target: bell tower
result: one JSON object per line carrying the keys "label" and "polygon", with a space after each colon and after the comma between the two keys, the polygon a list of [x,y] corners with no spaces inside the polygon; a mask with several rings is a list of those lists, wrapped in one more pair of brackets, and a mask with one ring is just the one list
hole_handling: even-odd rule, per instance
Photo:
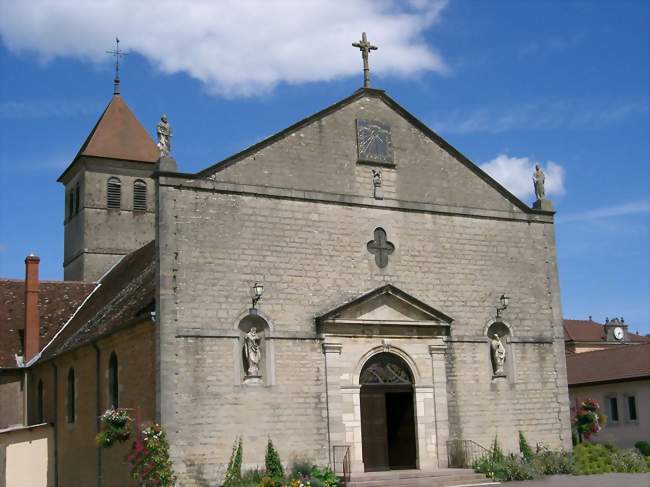
{"label": "bell tower", "polygon": [[123,256],[142,246],[155,238],[155,194],[152,176],[160,155],[157,146],[121,96],[119,90],[119,78],[116,73],[114,95],[71,163],[57,180],[65,186],[64,242],[64,280],[95,281]]}

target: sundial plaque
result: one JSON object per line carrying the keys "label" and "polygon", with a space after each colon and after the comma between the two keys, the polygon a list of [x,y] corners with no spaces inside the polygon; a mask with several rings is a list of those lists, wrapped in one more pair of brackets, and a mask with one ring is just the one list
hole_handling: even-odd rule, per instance
{"label": "sundial plaque", "polygon": [[356,119],[357,132],[358,154],[358,161],[364,163],[393,166],[394,162],[390,125],[386,123],[372,120],[362,119]]}

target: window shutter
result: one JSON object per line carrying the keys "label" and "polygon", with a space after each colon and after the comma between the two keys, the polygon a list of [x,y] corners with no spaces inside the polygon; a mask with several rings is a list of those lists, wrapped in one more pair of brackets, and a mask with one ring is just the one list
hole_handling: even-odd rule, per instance
{"label": "window shutter", "polygon": [[134,198],[133,209],[136,211],[147,211],[147,187],[145,182],[141,180],[136,180],[134,183]]}
{"label": "window shutter", "polygon": [[119,179],[115,177],[108,178],[107,189],[107,208],[121,208],[121,183]]}

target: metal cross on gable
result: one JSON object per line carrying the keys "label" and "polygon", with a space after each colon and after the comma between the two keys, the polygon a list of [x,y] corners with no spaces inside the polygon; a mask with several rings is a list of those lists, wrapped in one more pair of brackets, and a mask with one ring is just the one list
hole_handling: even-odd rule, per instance
{"label": "metal cross on gable", "polygon": [[377,50],[379,47],[372,45],[368,42],[366,33],[362,32],[362,40],[351,44],[354,47],[361,49],[364,68],[364,88],[368,88],[370,83],[369,66],[369,52],[372,50]]}
{"label": "metal cross on gable", "polygon": [[114,95],[120,94],[119,86],[120,82],[119,77],[119,64],[120,56],[125,56],[129,54],[121,50],[119,46],[120,41],[117,37],[115,38],[116,46],[115,50],[106,51],[106,53],[110,54],[115,56],[115,67],[114,90]]}
{"label": "metal cross on gable", "polygon": [[381,228],[376,228],[374,232],[374,240],[369,241],[367,244],[367,250],[375,256],[375,261],[378,267],[383,268],[387,266],[388,262],[388,257],[395,251],[395,246],[387,240],[386,232]]}

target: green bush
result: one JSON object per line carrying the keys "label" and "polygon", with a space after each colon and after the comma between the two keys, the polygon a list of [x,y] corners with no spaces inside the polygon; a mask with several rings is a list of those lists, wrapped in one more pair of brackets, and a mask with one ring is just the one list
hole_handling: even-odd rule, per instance
{"label": "green bush", "polygon": [[614,468],[612,464],[612,451],[603,445],[592,443],[584,443],[577,445],[574,449],[574,457],[575,473],[578,475],[587,475],[613,472]]}
{"label": "green bush", "polygon": [[537,468],[536,464],[529,462],[522,458],[513,454],[498,456],[491,453],[474,462],[472,466],[476,472],[485,474],[487,477],[501,481],[524,480],[530,480],[541,476],[541,472]]}
{"label": "green bush", "polygon": [[321,468],[314,465],[310,472],[311,487],[336,487],[339,483],[339,479],[337,475],[328,467]]}
{"label": "green bush", "polygon": [[519,445],[520,451],[524,459],[529,460],[531,460],[533,456],[533,453],[522,431],[519,431]]}
{"label": "green bush", "polygon": [[570,452],[560,451],[557,452],[545,450],[537,453],[530,459],[536,465],[536,469],[543,475],[570,474],[574,473],[574,466],[573,457]]}
{"label": "green bush", "polygon": [[615,472],[622,472],[635,473],[648,471],[646,460],[636,449],[622,449],[612,453],[612,464]]}
{"label": "green bush", "polygon": [[227,469],[224,481],[224,487],[236,487],[242,481],[242,475],[241,468],[243,451],[241,437],[234,443],[230,460]]}
{"label": "green bush", "polygon": [[312,470],[313,466],[312,462],[307,459],[303,458],[297,458],[292,461],[291,465],[290,474],[291,478],[298,478],[305,477],[309,476]]}
{"label": "green bush", "polygon": [[278,453],[269,437],[266,450],[265,459],[266,474],[274,479],[283,479],[284,475],[284,470]]}
{"label": "green bush", "polygon": [[635,443],[635,447],[642,455],[646,457],[650,457],[650,442],[646,441],[639,441]]}

